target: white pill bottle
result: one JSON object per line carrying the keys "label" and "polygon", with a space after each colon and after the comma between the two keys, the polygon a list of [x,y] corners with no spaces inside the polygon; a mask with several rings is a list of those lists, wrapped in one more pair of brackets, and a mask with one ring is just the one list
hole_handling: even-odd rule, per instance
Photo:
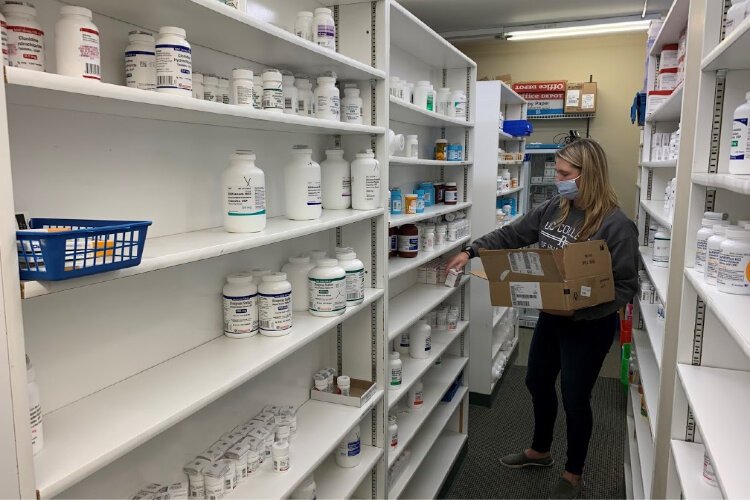
{"label": "white pill bottle", "polygon": [[151,91],[156,90],[156,72],[155,41],[153,35],[147,32],[138,30],[129,31],[128,38],[129,42],[125,49],[125,70],[126,86]]}
{"label": "white pill bottle", "polygon": [[155,43],[157,88],[157,92],[168,93],[192,98],[192,53],[190,44],[186,41],[186,31],[178,27],[164,26],[159,29],[159,34]]}
{"label": "white pill bottle", "polygon": [[2,12],[6,18],[7,32],[8,66],[17,67],[37,71],[45,72],[45,57],[44,32],[41,26],[36,20],[36,10],[33,4],[22,1],[9,0],[2,6]]}
{"label": "white pill bottle", "polygon": [[222,291],[224,318],[224,334],[231,338],[244,338],[253,336],[258,333],[258,303],[257,286],[253,282],[253,277],[251,273],[237,273],[228,275]]}
{"label": "white pill bottle", "polygon": [[312,149],[305,145],[296,145],[293,150],[293,159],[287,166],[284,173],[285,181],[286,217],[292,220],[311,220],[319,218],[322,214],[321,171],[320,165],[312,160]]}
{"label": "white pill bottle", "polygon": [[381,171],[379,162],[375,158],[375,156],[372,150],[368,149],[363,153],[358,153],[351,165],[352,177],[352,208],[356,210],[373,210],[381,207]]}
{"label": "white pill bottle", "polygon": [[343,268],[339,266],[337,259],[319,259],[315,267],[308,274],[309,304],[309,311],[311,315],[325,317],[342,315],[346,309],[346,273]]}
{"label": "white pill bottle", "polygon": [[326,159],[321,163],[322,179],[322,207],[325,209],[347,209],[351,207],[351,170],[350,163],[344,159],[344,149],[330,149],[325,151],[326,155]]}
{"label": "white pill bottle", "polygon": [[730,148],[729,174],[750,174],[750,137],[748,131],[748,122],[750,119],[750,91],[745,94],[746,102],[737,107],[734,112],[732,126],[732,132]]}
{"label": "white pill bottle", "polygon": [[291,333],[292,325],[292,286],[288,281],[285,273],[280,272],[264,275],[258,288],[259,296],[259,327],[261,335],[274,337],[283,336]]}
{"label": "white pill bottle", "polygon": [[313,42],[324,48],[335,51],[336,49],[336,28],[331,9],[323,7],[324,8],[316,8],[314,12],[313,25]]}
{"label": "white pill bottle", "polygon": [[309,302],[308,277],[309,272],[316,266],[308,256],[298,256],[296,257],[290,257],[288,262],[282,267],[281,271],[287,274],[287,277],[292,286],[292,303],[294,311],[307,311]]}
{"label": "white pill bottle", "polygon": [[339,445],[335,456],[337,465],[343,468],[352,468],[358,466],[361,461],[361,449],[360,430],[359,426],[355,426],[346,437]]}
{"label": "white pill bottle", "polygon": [[100,45],[100,40],[98,28],[92,21],[92,11],[86,8],[73,6],[63,6],[60,10],[60,17],[55,27],[55,34],[57,74],[99,81],[101,80]]}
{"label": "white pill bottle", "polygon": [[255,165],[256,155],[251,150],[237,150],[230,159],[230,165],[224,172],[222,176],[224,215],[224,227],[226,231],[238,233],[249,233],[262,231],[266,226],[265,178],[263,171]]}
{"label": "white pill bottle", "polygon": [[336,78],[331,76],[322,76],[317,78],[317,87],[314,92],[315,100],[315,118],[335,121],[340,121],[340,96],[338,88],[335,86]]}
{"label": "white pill bottle", "polygon": [[348,249],[336,255],[340,265],[344,270],[346,274],[346,306],[352,306],[360,304],[364,301],[365,285],[365,274],[363,262],[357,258],[356,254],[352,249]]}

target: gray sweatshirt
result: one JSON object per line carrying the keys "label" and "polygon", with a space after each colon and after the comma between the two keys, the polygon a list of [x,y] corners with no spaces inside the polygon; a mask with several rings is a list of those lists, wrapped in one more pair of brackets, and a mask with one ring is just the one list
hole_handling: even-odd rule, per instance
{"label": "gray sweatshirt", "polygon": [[[560,248],[577,241],[584,218],[584,212],[572,207],[565,223],[553,228],[559,212],[560,196],[555,196],[512,224],[498,229],[475,240],[471,245],[478,256],[480,249],[511,249],[520,248],[536,243],[542,248]],[[576,311],[573,320],[587,320],[601,318],[617,311],[634,297],[638,289],[638,231],[636,225],[618,208],[604,218],[600,228],[591,236],[591,240],[605,240],[611,254],[616,300]]]}

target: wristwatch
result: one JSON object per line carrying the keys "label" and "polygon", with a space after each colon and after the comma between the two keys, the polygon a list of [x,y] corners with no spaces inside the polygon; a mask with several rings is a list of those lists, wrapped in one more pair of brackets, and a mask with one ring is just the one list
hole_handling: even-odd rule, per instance
{"label": "wristwatch", "polygon": [[476,253],[471,245],[469,245],[462,249],[463,253],[464,251],[469,257],[469,259],[476,257]]}

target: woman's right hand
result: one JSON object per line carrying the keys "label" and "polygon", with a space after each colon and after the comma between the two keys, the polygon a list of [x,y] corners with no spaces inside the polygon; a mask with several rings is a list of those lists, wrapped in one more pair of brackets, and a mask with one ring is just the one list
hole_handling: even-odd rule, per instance
{"label": "woman's right hand", "polygon": [[467,253],[462,251],[457,254],[453,256],[447,264],[447,270],[454,269],[458,271],[461,271],[468,262],[469,261],[469,257]]}

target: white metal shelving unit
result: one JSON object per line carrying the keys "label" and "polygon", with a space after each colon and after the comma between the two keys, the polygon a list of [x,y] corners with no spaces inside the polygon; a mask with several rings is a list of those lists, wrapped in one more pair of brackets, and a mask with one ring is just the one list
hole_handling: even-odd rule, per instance
{"label": "white metal shelving unit", "polygon": [[[496,210],[497,200],[502,197],[513,197],[517,204],[517,217],[524,213],[525,201],[526,171],[522,162],[512,165],[498,164],[498,147],[502,147],[506,152],[524,152],[525,140],[511,137],[499,128],[499,112],[503,113],[507,120],[526,119],[527,102],[502,81],[492,81],[477,83],[477,105],[475,161],[473,186],[474,204],[472,212],[472,231],[479,236],[493,231],[497,226]],[[485,280],[473,279],[471,286],[472,303],[471,307],[472,331],[470,375],[471,402],[490,406],[494,388],[498,385],[492,374],[500,343],[495,341],[496,333],[500,328],[499,322],[502,315],[495,315],[495,308],[489,306],[489,289]],[[518,187],[501,192],[495,188],[501,168],[508,168],[519,180]],[[503,314],[513,314],[513,338],[518,337],[518,326],[514,311],[505,309]],[[481,262],[477,259],[475,265],[481,269]]]}
{"label": "white metal shelving unit", "polygon": [[[393,466],[405,450],[411,451],[397,478],[388,478],[387,498],[435,498],[448,472],[465,450],[468,428],[468,389],[469,331],[473,328],[474,318],[470,315],[469,278],[465,275],[457,288],[416,283],[417,268],[435,259],[451,257],[471,240],[470,235],[427,252],[421,250],[416,258],[391,257],[388,263],[388,341],[395,342],[421,318],[442,304],[453,304],[460,308],[461,316],[457,330],[432,332],[432,355],[427,359],[414,359],[402,354],[402,383],[400,389],[387,391],[387,410],[397,415],[399,442],[397,448],[385,450],[387,468]],[[476,64],[395,1],[390,0],[390,23],[389,76],[416,83],[421,80],[431,81],[435,89],[445,87],[464,90],[467,96],[467,118],[454,118],[423,109],[396,96],[389,97],[389,128],[397,134],[418,135],[419,150],[417,159],[400,157],[404,152],[397,151],[391,158],[389,173],[389,188],[399,187],[404,194],[412,192],[420,181],[457,182],[460,199],[456,205],[435,205],[418,214],[390,215],[389,226],[396,229],[406,224],[422,223],[460,211],[472,216],[477,196],[473,190],[476,104]],[[433,143],[440,138],[464,145],[462,161],[433,161]],[[424,406],[417,410],[408,410],[406,394],[420,379],[424,387]],[[461,380],[460,386],[450,402],[440,403],[441,398],[457,379]],[[437,356],[442,356],[442,364],[435,364]]]}

